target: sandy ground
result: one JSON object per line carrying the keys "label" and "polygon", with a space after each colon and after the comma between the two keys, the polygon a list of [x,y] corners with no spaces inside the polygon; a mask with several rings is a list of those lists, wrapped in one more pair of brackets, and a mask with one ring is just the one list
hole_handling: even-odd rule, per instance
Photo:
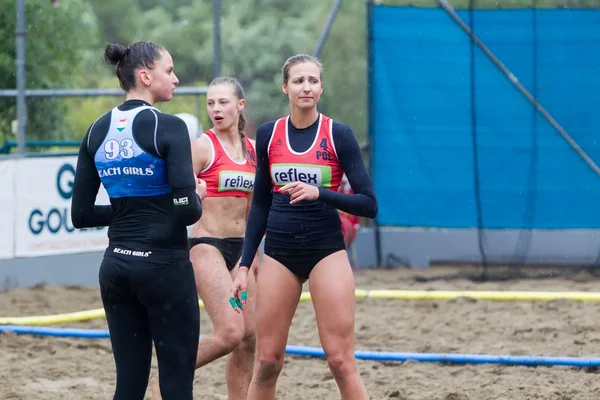
{"label": "sandy ground", "polygon": [[[461,299],[445,301],[363,299],[356,302],[356,348],[363,350],[600,357],[600,302],[553,301],[541,302],[520,301],[500,302]],[[553,399],[559,400],[600,399],[600,379],[595,368],[553,367],[523,367],[496,365],[453,365],[410,361],[402,363],[359,361],[359,367],[372,399],[422,400]],[[110,399],[114,388],[114,364],[108,339],[59,338],[9,334],[0,334],[0,399],[54,400],[61,399]],[[418,271],[401,269],[360,271],[356,276],[357,288],[371,289],[530,290],[579,291],[600,291],[600,279],[583,272],[569,277],[551,277],[547,279],[476,283],[464,279],[426,282],[416,282],[415,275],[432,277],[452,274],[455,270],[444,267]],[[46,315],[101,307],[98,288],[39,285],[28,289],[0,293],[0,316]],[[288,356],[278,387],[278,399],[340,399],[337,388],[324,360]],[[195,392],[198,399],[226,399],[224,379],[224,360],[219,360],[201,369],[196,378]],[[299,307],[290,333],[289,344],[320,346],[311,302],[302,302]],[[87,322],[62,324],[71,327],[107,328],[105,321],[100,319]],[[212,325],[202,310],[202,333],[210,332]]]}

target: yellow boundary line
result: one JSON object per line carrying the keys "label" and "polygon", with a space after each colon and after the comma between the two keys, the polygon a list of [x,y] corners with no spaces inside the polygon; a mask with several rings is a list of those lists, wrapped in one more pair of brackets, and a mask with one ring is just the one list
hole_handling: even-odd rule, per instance
{"label": "yellow boundary line", "polygon": [[[399,299],[408,300],[450,300],[460,298],[470,298],[479,300],[502,301],[548,301],[561,299],[577,301],[600,301],[600,292],[563,292],[535,291],[440,291],[408,290],[368,290],[356,289],[355,298]],[[11,317],[0,317],[0,325],[50,325],[62,323],[91,320],[105,317],[105,312],[103,308],[99,308],[85,311],[43,316]],[[306,301],[311,299],[309,292],[303,292],[300,298],[301,301]],[[204,304],[199,299],[199,304],[202,309]]]}

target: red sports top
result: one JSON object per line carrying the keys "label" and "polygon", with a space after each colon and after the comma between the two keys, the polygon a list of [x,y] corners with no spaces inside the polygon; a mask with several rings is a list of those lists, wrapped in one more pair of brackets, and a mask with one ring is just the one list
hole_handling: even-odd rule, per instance
{"label": "red sports top", "polygon": [[278,192],[280,187],[288,183],[300,181],[337,192],[344,172],[338,160],[332,136],[332,119],[320,113],[317,131],[313,144],[305,152],[299,153],[293,150],[289,144],[288,129],[289,116],[277,120],[274,126],[273,133],[268,146],[269,155],[270,173],[275,193]]}
{"label": "red sports top", "polygon": [[249,139],[245,137],[248,158],[242,162],[235,162],[227,153],[216,133],[212,129],[202,133],[210,139],[212,146],[212,157],[208,166],[198,174],[198,178],[203,179],[206,183],[207,188],[206,197],[213,197],[234,196],[247,198],[254,188],[254,183],[256,164],[256,154],[253,146]]}

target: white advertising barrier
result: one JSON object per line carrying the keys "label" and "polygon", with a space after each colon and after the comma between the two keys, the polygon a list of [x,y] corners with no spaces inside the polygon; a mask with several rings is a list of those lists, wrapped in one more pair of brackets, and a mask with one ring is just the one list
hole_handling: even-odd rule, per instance
{"label": "white advertising barrier", "polygon": [[15,206],[14,177],[16,160],[2,160],[0,163],[0,259],[9,259],[14,257],[14,222]]}
{"label": "white advertising barrier", "polygon": [[[77,253],[103,250],[108,244],[107,232],[108,228],[75,229],[72,224],[70,211],[74,177],[77,156],[63,157],[17,159],[15,178],[16,186],[15,257],[34,257],[38,256]],[[97,205],[110,204],[106,191],[101,184],[96,203]]]}

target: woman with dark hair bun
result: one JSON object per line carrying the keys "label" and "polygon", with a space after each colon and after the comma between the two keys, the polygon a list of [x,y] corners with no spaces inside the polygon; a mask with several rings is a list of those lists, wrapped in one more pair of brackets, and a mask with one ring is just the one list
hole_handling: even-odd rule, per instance
{"label": "woman with dark hair bun", "polygon": [[[100,266],[99,277],[100,289],[109,329],[117,376],[114,400],[144,400],[149,378],[153,343],[156,349],[160,378],[159,385],[163,399],[193,400],[193,386],[200,322],[198,298],[187,243],[187,226],[194,224],[202,215],[201,199],[206,193],[205,183],[194,178],[189,136],[185,122],[178,117],[160,112],[153,107],[155,103],[170,101],[179,82],[175,74],[172,57],[163,46],[149,42],[138,42],[126,47],[118,44],[109,44],[105,50],[105,60],[116,67],[116,75],[126,95],[125,102],[99,117],[90,127],[83,139],[79,151],[72,198],[72,222],[77,229],[108,226],[109,243]],[[110,197],[110,206],[95,206],[95,200],[101,183]]]}

